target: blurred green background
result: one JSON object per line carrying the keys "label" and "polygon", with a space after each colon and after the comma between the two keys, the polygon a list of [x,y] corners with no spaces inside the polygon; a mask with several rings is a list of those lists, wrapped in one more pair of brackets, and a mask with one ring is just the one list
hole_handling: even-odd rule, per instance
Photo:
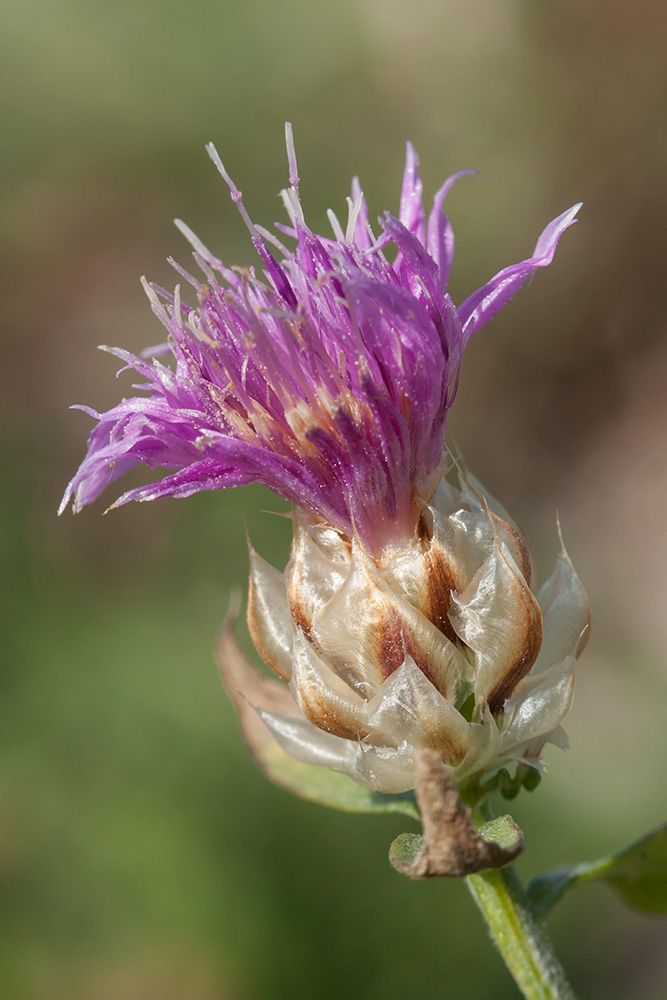
{"label": "blurred green background", "polygon": [[[137,350],[163,337],[139,287],[139,274],[169,285],[168,253],[187,263],[190,251],[169,220],[180,215],[229,263],[253,262],[248,237],[202,146],[214,140],[256,220],[268,225],[281,216],[277,193],[286,180],[282,122],[294,122],[305,206],[314,229],[325,225],[327,207],[341,208],[352,174],[359,172],[373,215],[396,207],[406,138],[420,151],[427,198],[449,172],[472,165],[485,177],[463,179],[448,200],[459,243],[452,288],[458,302],[499,268],[528,254],[544,224],[577,200],[585,201],[580,223],[565,236],[552,267],[540,273],[469,349],[449,435],[475,472],[530,532],[543,574],[556,552],[555,511],[593,604],[595,624],[568,725],[572,751],[549,751],[550,774],[536,794],[518,799],[512,811],[528,837],[522,874],[614,850],[666,818],[667,633],[665,227],[667,222],[665,8],[655,0],[580,4],[573,0],[340,0],[335,4],[289,0],[105,0],[10,0],[0,15],[3,361],[3,679],[0,706],[0,995],[11,1000],[263,1000],[267,998],[511,998],[517,995],[462,884],[410,884],[388,868],[385,851],[406,820],[338,815],[271,787],[248,759],[213,664],[213,644],[232,589],[246,586],[244,517],[257,550],[282,567],[289,551],[289,524],[262,512],[282,505],[259,488],[124,508],[102,518],[103,501],[76,518],[54,516],[63,488],[82,456],[90,419],[66,407],[80,401],[104,409],[130,390],[127,375],[115,382],[116,361],[94,350],[100,342]],[[665,923],[627,911],[605,888],[591,886],[566,899],[548,923],[581,998],[657,1000],[667,995]]]}

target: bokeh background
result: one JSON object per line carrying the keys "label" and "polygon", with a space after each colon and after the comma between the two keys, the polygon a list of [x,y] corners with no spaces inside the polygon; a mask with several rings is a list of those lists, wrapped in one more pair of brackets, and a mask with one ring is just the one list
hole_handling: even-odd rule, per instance
{"label": "bokeh background", "polygon": [[[304,201],[313,228],[326,226],[326,207],[341,208],[352,173],[359,173],[374,215],[396,207],[406,138],[418,146],[427,197],[449,172],[472,165],[485,175],[460,181],[447,202],[459,241],[452,288],[458,302],[504,264],[526,257],[543,225],[577,200],[585,201],[579,224],[565,235],[555,259],[469,347],[449,435],[477,474],[531,534],[543,575],[557,551],[555,510],[594,607],[595,623],[568,726],[572,750],[549,752],[550,774],[537,793],[512,804],[529,846],[519,865],[524,876],[616,849],[666,818],[667,594],[667,348],[664,286],[667,187],[665,8],[658,0],[559,0],[339,0],[335,4],[293,0],[8,0],[0,16],[2,171],[2,548],[4,579],[0,722],[0,994],[10,1000],[264,1000],[268,998],[511,998],[517,995],[462,884],[410,884],[388,868],[385,851],[406,820],[343,815],[294,799],[269,785],[248,759],[212,662],[215,638],[233,588],[244,587],[247,570],[243,518],[257,549],[280,566],[288,559],[289,524],[262,511],[282,508],[268,493],[254,489],[127,507],[102,518],[103,501],[77,517],[54,517],[61,493],[83,453],[90,418],[66,408],[75,401],[105,409],[130,389],[100,342],[138,350],[163,338],[139,287],[139,274],[171,284],[168,253],[187,263],[190,251],[169,220],[180,215],[229,263],[253,262],[247,234],[202,147],[214,139],[255,220],[270,224],[281,215],[277,192],[286,181],[283,121],[294,122]],[[561,955],[582,998],[657,1000],[667,995],[666,924],[629,911],[603,886],[578,889],[548,921]]]}

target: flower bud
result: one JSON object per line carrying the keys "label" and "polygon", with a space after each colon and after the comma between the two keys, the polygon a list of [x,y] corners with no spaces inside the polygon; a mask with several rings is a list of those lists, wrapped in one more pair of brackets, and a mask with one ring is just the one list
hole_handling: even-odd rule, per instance
{"label": "flower bud", "polygon": [[397,793],[414,788],[414,759],[419,748],[436,749],[457,783],[514,760],[540,768],[539,755],[546,742],[564,743],[560,725],[572,701],[574,662],[584,644],[589,625],[588,598],[563,548],[553,573],[536,596],[531,588],[533,571],[528,543],[517,527],[469,474],[460,473],[458,487],[442,478],[429,502],[423,504],[415,536],[408,545],[384,548],[380,556],[371,556],[360,542],[299,507],[293,508],[293,552],[283,575],[252,551],[248,621],[253,641],[264,660],[288,686],[293,700],[279,712],[258,709],[276,744],[298,761],[332,767],[374,791]]}

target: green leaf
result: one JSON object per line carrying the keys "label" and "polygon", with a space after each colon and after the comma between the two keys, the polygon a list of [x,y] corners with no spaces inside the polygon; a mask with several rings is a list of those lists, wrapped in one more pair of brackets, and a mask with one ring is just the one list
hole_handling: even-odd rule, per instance
{"label": "green leaf", "polygon": [[[509,852],[516,850],[523,839],[521,830],[509,815],[504,815],[484,824],[479,831],[479,835],[486,841],[496,843]],[[424,846],[424,838],[421,834],[409,833],[403,833],[394,839],[390,847],[389,856],[391,863],[398,862],[396,866],[400,871],[405,866],[411,866]]]}
{"label": "green leaf", "polygon": [[623,900],[631,906],[642,911],[657,914],[667,913],[667,822],[617,853],[595,861],[569,867],[565,866],[538,876],[532,880],[528,887],[529,897],[537,913],[544,914],[559,900],[566,890],[580,883],[595,880],[603,880],[616,890]]}
{"label": "green leaf", "polygon": [[400,871],[407,867],[411,866],[424,845],[424,839],[422,835],[411,833],[403,833],[396,837],[390,846],[389,855],[389,859],[392,865]]}
{"label": "green leaf", "polygon": [[510,815],[506,814],[487,822],[479,828],[478,833],[486,842],[494,842],[508,852],[518,852],[519,845],[523,843],[523,835],[521,830]]}
{"label": "green leaf", "polygon": [[366,789],[347,776],[324,767],[302,763],[288,756],[276,743],[263,746],[261,758],[255,756],[262,768],[274,782],[302,797],[344,811],[382,813],[399,813],[418,820],[419,813],[413,794],[384,794]]}
{"label": "green leaf", "polygon": [[535,790],[541,782],[541,774],[535,767],[519,764],[513,777],[507,768],[502,768],[489,779],[481,785],[482,791],[487,794],[498,790],[505,799],[510,800],[515,798],[523,787],[529,792]]}
{"label": "green leaf", "polygon": [[[390,847],[389,860],[394,868],[408,877],[418,879],[432,877],[463,877],[482,870],[502,867],[514,859],[523,848],[524,844],[522,831],[510,816],[506,815],[485,823],[479,831],[475,829],[469,812],[459,800],[460,810],[445,808],[449,803],[446,797],[438,797],[434,813],[430,812],[428,796],[425,800],[418,778],[417,794],[422,811],[424,834],[404,833],[395,838]],[[450,786],[451,794],[459,798],[453,782]]]}

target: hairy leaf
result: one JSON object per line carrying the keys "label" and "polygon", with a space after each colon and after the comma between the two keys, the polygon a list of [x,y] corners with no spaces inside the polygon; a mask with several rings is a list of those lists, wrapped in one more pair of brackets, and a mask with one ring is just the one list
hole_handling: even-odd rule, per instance
{"label": "hairy leaf", "polygon": [[634,908],[650,913],[658,914],[667,913],[667,822],[648,833],[621,851],[595,861],[573,866],[565,866],[535,877],[528,887],[529,898],[538,914],[544,914],[559,900],[566,890],[580,883],[593,880],[602,880],[614,888],[624,901]]}

